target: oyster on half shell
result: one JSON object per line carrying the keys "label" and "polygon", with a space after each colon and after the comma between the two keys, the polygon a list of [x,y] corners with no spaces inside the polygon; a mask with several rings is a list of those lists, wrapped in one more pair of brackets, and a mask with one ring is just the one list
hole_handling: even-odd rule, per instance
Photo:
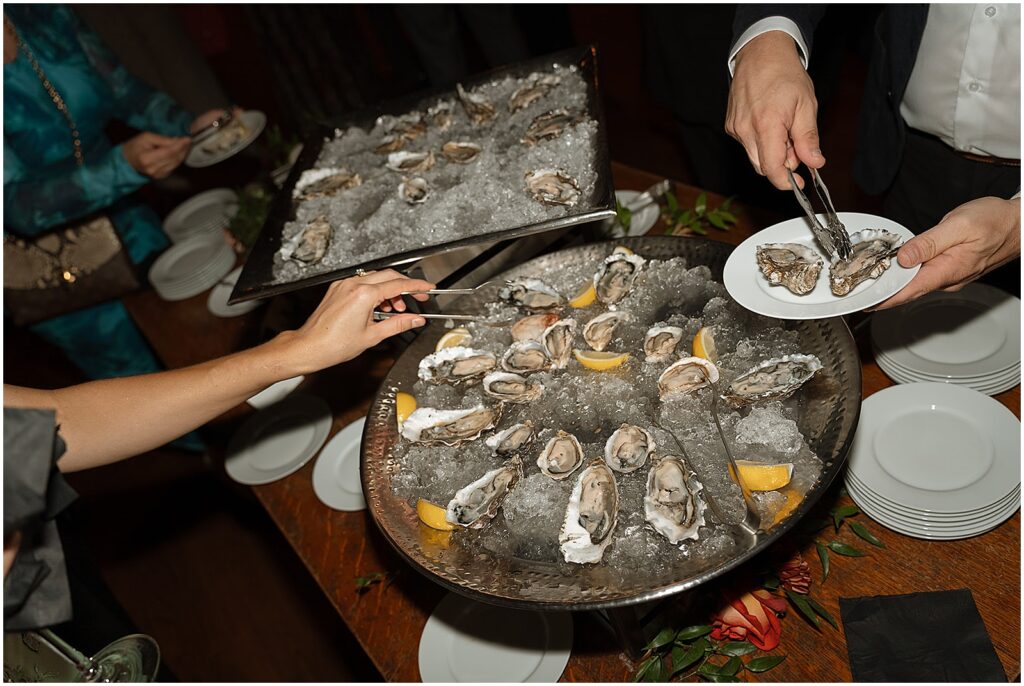
{"label": "oyster on half shell", "polygon": [[683,330],[679,327],[663,325],[656,325],[646,332],[643,346],[646,357],[646,362],[650,363],[666,361],[675,353],[677,347],[683,336]]}
{"label": "oyster on half shell", "polygon": [[511,334],[514,342],[535,341],[542,341],[542,337],[547,329],[553,324],[559,320],[559,315],[552,313],[542,313],[540,314],[528,315],[516,321],[511,327]]}
{"label": "oyster on half shell", "polygon": [[342,168],[322,168],[305,170],[296,183],[293,192],[293,197],[299,197],[303,199],[310,199],[333,195],[341,191],[361,186],[362,180],[358,174]]}
{"label": "oyster on half shell", "polygon": [[443,156],[450,162],[461,164],[469,164],[481,153],[482,149],[479,145],[469,142],[463,142],[453,141],[444,144],[441,151]]}
{"label": "oyster on half shell", "polygon": [[484,393],[501,401],[518,404],[531,402],[539,398],[545,388],[539,381],[531,380],[518,374],[507,372],[492,372],[483,378],[482,385]]}
{"label": "oyster on half shell", "polygon": [[597,351],[604,351],[613,338],[616,329],[620,323],[629,320],[630,315],[622,311],[611,311],[593,317],[583,328],[583,337],[587,344]]}
{"label": "oyster on half shell", "polygon": [[536,310],[549,309],[561,306],[564,302],[564,298],[550,286],[542,280],[534,278],[527,278],[507,282],[499,292],[499,298],[514,305]]}
{"label": "oyster on half shell", "polygon": [[721,396],[731,405],[738,407],[765,400],[786,398],[791,395],[823,368],[820,360],[813,355],[795,354],[765,361],[735,378]]}
{"label": "oyster on half shell", "polygon": [[296,246],[291,255],[293,259],[309,264],[319,262],[327,252],[332,234],[331,226],[325,216],[318,216],[309,223],[303,230]]}
{"label": "oyster on half shell", "polygon": [[689,357],[678,360],[663,371],[658,380],[660,396],[663,400],[688,394],[717,381],[719,377],[718,369],[714,364],[700,357]]}
{"label": "oyster on half shell", "polygon": [[418,173],[428,171],[435,166],[436,160],[432,151],[422,153],[403,151],[399,151],[388,154],[386,166],[393,171],[407,173]]}
{"label": "oyster on half shell", "polygon": [[671,544],[676,545],[685,540],[698,538],[698,530],[704,523],[705,504],[698,495],[703,486],[681,458],[674,456],[666,456],[661,458],[656,458],[648,474],[646,494],[644,501],[645,518],[657,532],[664,536]]}
{"label": "oyster on half shell", "polygon": [[406,202],[410,204],[418,204],[424,202],[428,197],[430,192],[429,185],[425,179],[421,177],[404,177],[398,188],[399,197]]}
{"label": "oyster on half shell", "polygon": [[847,295],[862,282],[880,277],[888,268],[902,241],[901,236],[882,229],[866,229],[850,235],[851,253],[849,260],[837,260],[830,265],[829,280],[832,293],[837,296]]}
{"label": "oyster on half shell", "polygon": [[772,285],[782,285],[795,294],[804,295],[811,292],[815,287],[823,265],[823,260],[812,248],[796,243],[771,243],[756,247],[756,261],[764,275]]}
{"label": "oyster on half shell", "polygon": [[453,346],[442,349],[423,358],[419,363],[418,376],[422,381],[430,383],[443,383],[453,385],[473,385],[497,366],[497,358],[492,352],[460,346]]}
{"label": "oyster on half shell", "polygon": [[523,473],[521,460],[517,457],[513,457],[501,467],[490,471],[458,491],[448,505],[446,511],[446,522],[469,528],[478,529],[486,526],[496,514],[506,496],[522,477]]}
{"label": "oyster on half shell", "polygon": [[502,369],[508,372],[523,375],[552,369],[552,362],[543,344],[537,341],[526,341],[518,343],[513,343],[503,355],[500,362]]}
{"label": "oyster on half shell", "polygon": [[481,404],[473,408],[450,410],[425,407],[416,408],[401,425],[401,435],[409,441],[430,445],[441,444],[451,446],[457,446],[464,442],[477,439],[485,431],[494,427],[499,419],[500,409]]}
{"label": "oyster on half shell", "polygon": [[566,562],[583,564],[600,562],[605,550],[610,543],[617,523],[619,504],[619,495],[613,471],[601,460],[595,460],[581,473],[572,491],[559,537],[560,548]]}
{"label": "oyster on half shell", "polygon": [[535,438],[536,432],[532,421],[528,420],[515,424],[485,439],[485,444],[493,450],[495,454],[504,457],[514,454],[528,446]]}
{"label": "oyster on half shell", "polygon": [[572,348],[577,326],[576,320],[571,318],[556,321],[544,331],[541,340],[547,353],[556,369],[562,369],[567,365],[572,357]]}
{"label": "oyster on half shell", "polygon": [[572,114],[564,108],[560,108],[539,115],[530,124],[524,137],[522,143],[528,146],[532,146],[544,140],[551,140],[561,135],[565,129],[575,125],[581,121],[581,117]]}
{"label": "oyster on half shell", "polygon": [[456,84],[457,92],[461,102],[467,114],[474,125],[480,125],[488,122],[495,118],[496,114],[496,109],[486,98],[479,94],[467,92],[461,84]]}
{"label": "oyster on half shell", "polygon": [[515,112],[528,106],[544,97],[547,93],[561,82],[561,78],[553,74],[542,75],[538,74],[531,74],[529,83],[517,89],[510,97],[508,104],[509,112]]}
{"label": "oyster on half shell", "polygon": [[609,437],[605,447],[605,460],[611,469],[623,473],[630,473],[642,467],[656,446],[653,436],[647,431],[641,427],[624,423]]}
{"label": "oyster on half shell", "polygon": [[548,441],[537,460],[537,465],[545,475],[557,480],[565,479],[583,463],[584,458],[582,446],[574,435],[559,429],[556,435]]}
{"label": "oyster on half shell", "polygon": [[594,285],[598,300],[607,305],[615,304],[628,294],[640,272],[646,264],[646,260],[638,255],[616,252],[607,257],[603,262],[594,277]]}
{"label": "oyster on half shell", "polygon": [[538,202],[549,205],[556,205],[573,206],[579,201],[580,191],[577,181],[562,170],[554,169],[540,169],[526,172],[525,177],[526,188]]}

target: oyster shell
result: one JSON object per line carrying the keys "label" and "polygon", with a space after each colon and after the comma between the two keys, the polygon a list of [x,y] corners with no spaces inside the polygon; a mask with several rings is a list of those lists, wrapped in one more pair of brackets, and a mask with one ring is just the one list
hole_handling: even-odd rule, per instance
{"label": "oyster shell", "polygon": [[483,528],[496,514],[506,496],[522,477],[523,473],[521,459],[514,457],[501,467],[490,471],[458,491],[448,505],[446,512],[446,521],[452,524],[475,529]]}
{"label": "oyster shell", "polygon": [[511,334],[514,342],[521,342],[530,340],[541,341],[544,334],[549,327],[560,319],[559,315],[552,313],[543,313],[526,316],[520,319],[513,324],[511,328]]}
{"label": "oyster shell", "polygon": [[460,83],[456,85],[459,98],[467,114],[474,125],[480,125],[488,122],[495,118],[496,114],[496,108],[485,98],[479,94],[468,93]]}
{"label": "oyster shell", "polygon": [[374,152],[378,154],[387,154],[401,150],[404,146],[407,139],[397,134],[389,134],[383,138],[381,144],[374,149]]}
{"label": "oyster shell", "polygon": [[804,295],[811,292],[816,286],[823,264],[822,258],[812,248],[796,243],[771,243],[756,247],[756,261],[764,275],[772,285],[782,285],[795,294]]}
{"label": "oyster shell", "polygon": [[467,164],[471,162],[481,153],[482,149],[480,146],[469,142],[453,142],[445,143],[442,147],[442,155],[450,162],[462,164]]}
{"label": "oyster shell", "polygon": [[502,357],[500,362],[502,370],[523,375],[551,369],[552,362],[543,344],[537,341],[527,341],[512,344]]}
{"label": "oyster shell", "polygon": [[564,298],[550,286],[539,279],[531,278],[519,279],[521,280],[509,281],[499,292],[500,298],[514,305],[531,309],[549,309],[561,306],[564,302]]}
{"label": "oyster shell", "polygon": [[650,328],[646,333],[643,345],[647,363],[661,362],[670,358],[675,353],[678,343],[682,340],[683,330],[679,327],[663,325],[657,325]]}
{"label": "oyster shell", "polygon": [[611,341],[618,325],[631,317],[628,313],[620,311],[613,311],[594,316],[583,328],[583,336],[587,344],[597,351],[603,351]]}
{"label": "oyster shell", "polygon": [[488,351],[459,346],[452,346],[426,356],[419,362],[418,375],[421,380],[430,383],[444,383],[452,385],[473,385],[497,366],[497,357]]}
{"label": "oyster shell", "polygon": [[595,460],[580,475],[572,491],[559,537],[560,548],[566,562],[581,564],[600,562],[605,550],[610,543],[616,526],[619,506],[619,496],[614,474],[602,460]]}
{"label": "oyster shell", "polygon": [[576,319],[566,319],[557,321],[545,330],[542,336],[542,342],[553,364],[554,368],[561,369],[567,365],[572,357],[572,348],[577,326]]}
{"label": "oyster shell", "polygon": [[331,226],[325,216],[317,216],[303,231],[297,245],[290,256],[294,259],[310,264],[319,262],[327,252],[332,234]]}
{"label": "oyster shell", "polygon": [[425,133],[428,128],[420,112],[411,112],[397,117],[390,115],[381,115],[376,121],[377,125],[382,127],[388,135],[397,136],[411,142]]}
{"label": "oyster shell", "polygon": [[404,177],[398,188],[399,197],[410,204],[416,204],[424,202],[428,197],[430,192],[429,185],[425,179],[421,177]]}
{"label": "oyster shell", "polygon": [[427,171],[434,167],[436,160],[432,151],[421,153],[402,151],[388,154],[386,166],[393,171],[408,173],[417,173]]}
{"label": "oyster shell", "polygon": [[708,385],[709,380],[713,383],[718,380],[719,374],[716,366],[704,358],[696,357],[689,357],[678,360],[663,371],[658,380],[660,398],[665,399],[685,395]]}
{"label": "oyster shell", "polygon": [[524,422],[515,424],[485,439],[485,444],[493,450],[495,454],[505,457],[514,454],[527,447],[535,439],[536,433],[532,420],[528,420]]}
{"label": "oyster shell", "polygon": [[441,444],[451,446],[457,446],[464,442],[477,439],[485,431],[494,427],[499,419],[500,409],[481,404],[473,408],[450,410],[425,407],[416,408],[401,425],[401,435],[408,440],[429,445]]}
{"label": "oyster shell", "polygon": [[548,441],[537,460],[537,465],[545,475],[557,480],[565,479],[583,463],[584,457],[582,447],[577,438],[572,434],[559,430],[556,435]]}
{"label": "oyster shell", "polygon": [[531,402],[537,399],[543,393],[544,387],[540,382],[530,380],[520,375],[508,372],[492,372],[484,377],[482,384],[483,389],[486,394],[505,402],[518,404]]}
{"label": "oyster shell", "polygon": [[553,74],[542,75],[538,74],[531,74],[529,83],[517,89],[511,96],[508,103],[509,111],[514,112],[527,107],[542,98],[562,81],[559,77]]}
{"label": "oyster shell", "polygon": [[645,259],[636,254],[614,253],[606,258],[594,277],[594,284],[598,300],[607,305],[617,303],[628,294],[640,272],[646,263]]}
{"label": "oyster shell", "polygon": [[765,400],[786,398],[791,395],[823,368],[820,360],[813,355],[795,354],[765,361],[735,378],[722,395],[725,400],[735,407],[746,405]]}
{"label": "oyster shell", "polygon": [[839,260],[832,263],[830,267],[829,280],[832,293],[837,296],[845,296],[861,283],[869,279],[876,279],[884,273],[902,242],[901,236],[881,229],[866,229],[850,235],[851,253],[849,260]]}
{"label": "oyster shell", "polygon": [[540,202],[550,205],[557,205],[574,206],[580,198],[580,190],[577,182],[564,171],[555,169],[540,169],[533,171],[528,171],[525,175],[526,189]]}
{"label": "oyster shell", "polygon": [[705,504],[698,494],[704,488],[680,457],[666,456],[655,460],[648,474],[646,494],[644,501],[645,518],[657,532],[664,536],[674,546],[687,539],[697,540],[699,527],[704,525]]}
{"label": "oyster shell", "polygon": [[430,122],[439,132],[444,133],[450,128],[454,120],[450,105],[445,102],[439,102],[434,106],[427,109],[427,117]]}
{"label": "oyster shell", "polygon": [[624,423],[609,437],[605,447],[605,461],[613,470],[623,473],[630,473],[642,467],[656,446],[653,436],[647,431],[640,427]]}
{"label": "oyster shell", "polygon": [[565,129],[575,125],[581,121],[581,117],[571,113],[563,107],[539,115],[530,124],[524,137],[522,143],[528,146],[533,146],[543,140],[551,140],[561,135]]}
{"label": "oyster shell", "polygon": [[296,183],[293,192],[293,197],[307,199],[329,196],[344,190],[350,189],[361,185],[362,181],[358,174],[342,168],[322,168],[305,170]]}

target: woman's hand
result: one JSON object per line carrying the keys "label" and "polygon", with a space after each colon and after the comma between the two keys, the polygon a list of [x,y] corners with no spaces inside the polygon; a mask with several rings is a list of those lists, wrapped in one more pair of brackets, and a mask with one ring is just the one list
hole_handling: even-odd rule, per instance
{"label": "woman's hand", "polygon": [[915,277],[898,293],[874,308],[878,310],[890,308],[916,299],[934,290],[957,291],[970,282],[1020,255],[1020,199],[1007,200],[994,197],[985,197],[965,203],[948,213],[939,224],[910,240],[900,248],[897,258],[901,266],[908,268],[921,264],[921,268]]}
{"label": "woman's hand", "polygon": [[[217,108],[206,111],[195,118],[190,126],[189,133],[193,135],[202,130],[221,117],[228,111],[224,108]],[[236,107],[231,110],[232,115],[236,118],[241,115],[243,109]]]}
{"label": "woman's hand", "polygon": [[190,137],[170,137],[150,132],[142,132],[125,142],[122,147],[122,152],[131,166],[141,174],[156,179],[163,179],[183,162],[188,153],[191,141]]}
{"label": "woman's hand", "polygon": [[[779,189],[790,189],[787,169],[795,170],[801,160],[809,167],[817,169],[826,164],[820,150],[816,121],[817,107],[813,84],[802,64],[793,38],[782,31],[770,31],[754,38],[736,54],[733,80],[730,88],[725,130],[743,145],[755,170],[766,177]],[[803,179],[794,173],[798,185],[803,186]]]}
{"label": "woman's hand", "polygon": [[[420,291],[433,289],[434,285],[425,281],[407,278],[393,270],[384,270],[332,283],[321,303],[302,327],[295,331],[283,334],[275,341],[282,346],[281,353],[293,375],[306,374],[355,358],[364,351],[389,337],[425,324],[425,319],[414,314],[400,314],[379,322],[373,321],[373,310],[388,304],[400,311],[406,309],[399,294],[404,291]],[[426,300],[429,296],[423,294],[412,296],[421,301]]]}

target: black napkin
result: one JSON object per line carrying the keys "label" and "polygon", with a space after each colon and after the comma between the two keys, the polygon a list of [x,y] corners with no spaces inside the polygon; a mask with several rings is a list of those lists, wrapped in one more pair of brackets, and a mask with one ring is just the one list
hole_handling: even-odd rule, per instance
{"label": "black napkin", "polygon": [[1006,677],[969,589],[901,595],[839,599],[853,681],[862,682],[1006,682]]}

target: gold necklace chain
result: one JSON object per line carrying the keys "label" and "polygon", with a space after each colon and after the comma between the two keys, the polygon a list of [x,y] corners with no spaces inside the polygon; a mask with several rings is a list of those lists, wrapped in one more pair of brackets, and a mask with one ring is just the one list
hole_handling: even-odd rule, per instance
{"label": "gold necklace chain", "polygon": [[64,116],[70,128],[72,139],[74,157],[78,166],[84,166],[84,156],[82,150],[82,146],[78,129],[63,98],[46,76],[31,50],[21,38],[10,19],[5,14],[4,19],[5,24],[11,31],[18,49],[23,53],[59,112]]}

